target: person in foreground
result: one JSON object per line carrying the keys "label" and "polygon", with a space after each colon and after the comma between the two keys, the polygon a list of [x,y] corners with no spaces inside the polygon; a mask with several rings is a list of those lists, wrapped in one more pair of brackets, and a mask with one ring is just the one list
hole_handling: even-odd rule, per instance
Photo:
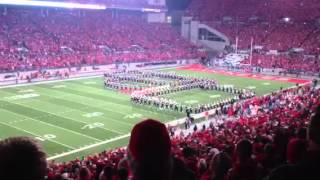
{"label": "person in foreground", "polygon": [[136,124],[131,132],[131,135],[128,148],[128,158],[131,171],[133,175],[133,180],[176,180],[180,179],[187,180],[191,180],[195,179],[195,174],[191,170],[187,169],[183,162],[176,159],[171,156],[171,143],[169,135],[167,129],[165,125],[155,120],[149,119]]}
{"label": "person in foreground", "polygon": [[300,161],[296,164],[292,165],[285,165],[275,169],[270,175],[267,179],[270,180],[280,180],[285,179],[298,180],[302,180],[306,179],[310,180],[315,179],[320,179],[319,169],[320,165],[320,110],[320,106],[319,106],[316,113],[313,115],[309,124],[307,136],[308,142],[308,147],[307,151]]}
{"label": "person in foreground", "polygon": [[46,155],[40,147],[35,140],[27,137],[11,137],[13,138],[8,138],[4,140],[0,141],[0,179],[3,180],[44,180],[46,175],[46,170],[47,166]]}
{"label": "person in foreground", "polygon": [[236,158],[236,162],[234,163],[234,167],[230,170],[229,175],[229,180],[255,180],[260,179],[259,176],[259,168],[256,162],[252,157],[253,149],[252,144],[249,140],[245,139],[239,141],[236,147],[236,154],[235,152]]}

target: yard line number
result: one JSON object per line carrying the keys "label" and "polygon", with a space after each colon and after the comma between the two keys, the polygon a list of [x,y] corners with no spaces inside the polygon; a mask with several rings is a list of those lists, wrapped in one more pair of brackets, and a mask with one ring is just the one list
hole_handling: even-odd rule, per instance
{"label": "yard line number", "polygon": [[43,142],[43,141],[52,139],[56,138],[56,135],[50,134],[46,134],[42,136],[35,137],[36,139]]}

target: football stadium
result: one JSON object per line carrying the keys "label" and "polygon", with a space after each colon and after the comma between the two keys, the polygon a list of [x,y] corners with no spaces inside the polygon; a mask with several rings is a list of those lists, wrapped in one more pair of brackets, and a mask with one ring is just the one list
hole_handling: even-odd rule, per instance
{"label": "football stadium", "polygon": [[316,0],[90,0],[0,0],[0,180],[190,180],[238,180],[319,179],[320,145],[320,89],[318,83],[320,76],[320,3]]}

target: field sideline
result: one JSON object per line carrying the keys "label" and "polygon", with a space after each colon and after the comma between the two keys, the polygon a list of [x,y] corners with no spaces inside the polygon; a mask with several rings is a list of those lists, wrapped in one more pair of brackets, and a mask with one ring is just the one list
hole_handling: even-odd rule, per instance
{"label": "field sideline", "polygon": [[[55,159],[59,161],[69,160],[79,156],[100,152],[106,149],[124,146],[128,141],[129,133],[132,127],[143,118],[153,118],[161,120],[163,122],[167,122],[184,117],[185,114],[171,111],[163,111],[148,107],[130,104],[129,95],[114,91],[104,89],[103,84],[103,79],[100,77],[89,78],[39,84],[27,86],[21,86],[6,88],[0,88],[0,139],[12,136],[23,135],[35,137],[41,142],[50,159]],[[258,95],[263,95],[279,89],[281,87],[285,88],[295,85],[292,83],[268,80],[251,79],[243,77],[234,77],[209,73],[175,69],[167,69],[164,71],[173,71],[187,76],[214,78],[221,84],[228,84],[236,87],[254,89]],[[202,93],[196,90],[194,91],[170,96],[183,103],[194,102],[207,102],[221,100],[219,97],[226,98],[229,96],[215,92],[206,92]]]}

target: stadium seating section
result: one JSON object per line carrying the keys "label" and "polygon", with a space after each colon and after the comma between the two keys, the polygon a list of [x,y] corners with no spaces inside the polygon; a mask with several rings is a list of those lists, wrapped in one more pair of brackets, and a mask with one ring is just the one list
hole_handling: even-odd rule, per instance
{"label": "stadium seating section", "polygon": [[[125,13],[112,11],[97,12],[93,11],[50,10],[49,12],[38,9],[21,9],[9,8],[7,12],[0,12],[0,72],[41,68],[51,68],[77,66],[84,64],[109,64],[117,61],[128,62],[198,58],[203,55],[197,51],[198,47],[181,38],[178,31],[167,24],[147,23],[144,14],[140,12]],[[229,173],[225,173],[222,179],[234,180],[241,176],[245,179],[261,179],[268,176],[273,169],[281,165],[299,163],[306,147],[307,140],[305,136],[308,123],[316,107],[320,105],[320,90],[309,86],[302,86],[239,102],[221,108],[222,112],[215,117],[221,124],[212,124],[196,128],[192,124],[193,131],[187,134],[174,134],[171,138],[173,156],[181,161],[201,180],[209,180],[214,172],[213,156],[222,151],[232,158],[231,165],[226,168]],[[292,48],[303,48],[307,54],[320,55],[320,30],[316,22],[319,17],[320,3],[316,0],[193,0],[186,13],[213,27],[227,35],[233,43],[239,36],[239,49],[245,49],[249,47],[253,36],[255,45],[261,45],[267,50],[274,50],[285,51]],[[92,176],[88,180],[98,179],[103,168],[107,167],[111,176],[116,180],[119,167],[130,169],[125,158],[127,153],[126,148],[119,148],[114,150],[106,151],[80,159],[63,163],[51,162],[48,168],[48,180],[64,179],[79,179],[78,174],[79,169],[85,167]],[[268,68],[280,68],[316,72],[320,72],[320,64],[318,60],[299,57],[291,58],[284,56],[269,56],[254,54],[252,61],[253,65]],[[251,141],[253,149],[250,167],[240,167],[235,151],[237,144],[244,138]],[[137,4],[135,0],[128,1],[120,0],[125,4]],[[290,17],[291,21],[287,22],[279,21],[282,17]],[[293,145],[293,141],[301,141],[302,145]],[[138,5],[145,5],[147,1],[139,1]],[[171,133],[175,133],[175,129],[168,129]],[[117,0],[105,0],[112,3]],[[243,63],[249,63],[248,59]]]}
{"label": "stadium seating section", "polygon": [[[292,73],[300,72],[304,72],[319,73],[320,71],[320,62],[317,60],[313,58],[306,58],[301,56],[290,58],[284,55],[277,56],[267,55],[269,56],[257,54],[253,54],[252,61],[252,65],[254,66],[273,69],[271,68],[280,68],[285,69]],[[242,61],[242,63],[247,64],[251,63],[249,59],[245,59],[247,60]]]}
{"label": "stadium seating section", "polygon": [[198,57],[197,48],[181,38],[178,31],[177,31],[167,24],[153,23],[147,23],[142,13],[123,13],[87,11],[81,14],[67,10],[50,11],[49,14],[36,10],[9,9],[5,15],[0,15],[0,59],[1,63],[0,67],[0,71],[21,70],[48,67],[48,68],[74,66],[81,64],[103,64],[112,63],[116,61],[126,62],[154,60],[155,61]]}
{"label": "stadium seating section", "polygon": [[68,2],[76,3],[91,4],[96,4],[110,6],[114,6],[131,7],[136,7],[140,8],[151,7],[159,7],[159,5],[155,6],[154,5],[150,5],[150,3],[148,3],[148,0],[57,0],[55,1]]}
{"label": "stadium seating section", "polygon": [[[304,48],[307,53],[312,54],[319,54],[320,50],[319,46],[320,32],[318,19],[320,14],[319,11],[319,4],[314,0],[294,0],[290,1],[264,0],[259,1],[251,0],[238,1],[236,0],[193,0],[186,13],[187,15],[199,20],[215,28],[228,36],[234,45],[236,37],[240,38],[237,46],[241,49],[248,49],[250,46],[251,38],[253,38],[255,45],[263,46],[266,50],[274,50],[285,51],[292,48]],[[282,19],[287,17],[289,22],[287,22]]]}

